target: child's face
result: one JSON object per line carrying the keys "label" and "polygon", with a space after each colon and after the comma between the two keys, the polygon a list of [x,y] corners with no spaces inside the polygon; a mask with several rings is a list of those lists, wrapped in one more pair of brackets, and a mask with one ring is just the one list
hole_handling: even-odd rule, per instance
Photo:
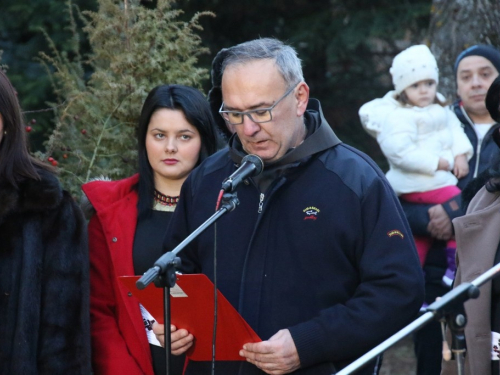
{"label": "child's face", "polygon": [[416,83],[408,87],[404,91],[411,105],[421,107],[425,107],[433,103],[435,99],[436,95],[436,82],[433,80],[424,80]]}

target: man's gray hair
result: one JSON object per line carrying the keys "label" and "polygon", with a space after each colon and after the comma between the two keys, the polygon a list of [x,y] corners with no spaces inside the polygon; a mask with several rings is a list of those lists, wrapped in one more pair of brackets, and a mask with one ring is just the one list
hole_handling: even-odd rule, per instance
{"label": "man's gray hair", "polygon": [[278,70],[284,79],[288,88],[304,80],[301,63],[294,48],[285,44],[277,39],[269,38],[261,38],[239,44],[227,49],[227,56],[222,63],[221,76],[227,67],[231,65],[248,63],[253,60],[266,59],[270,59],[274,60]]}

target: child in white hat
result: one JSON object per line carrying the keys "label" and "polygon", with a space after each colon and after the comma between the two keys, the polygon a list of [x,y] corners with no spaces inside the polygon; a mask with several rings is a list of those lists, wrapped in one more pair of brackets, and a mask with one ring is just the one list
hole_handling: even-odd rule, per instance
{"label": "child in white hat", "polygon": [[[469,172],[468,161],[473,155],[472,145],[465,134],[457,117],[444,103],[444,97],[437,92],[438,76],[437,62],[428,47],[424,45],[416,45],[404,50],[395,57],[390,71],[395,89],[389,92],[382,98],[376,99],[365,104],[360,108],[359,113],[364,129],[376,138],[390,166],[386,176],[394,190],[402,199],[413,203],[432,204],[443,203],[461,193],[457,186],[458,179],[466,176]],[[448,242],[447,251],[449,267],[443,279],[446,284],[450,285],[454,275],[455,267],[454,257],[456,245],[453,240]],[[415,242],[422,266],[432,243],[431,237],[416,237]]]}

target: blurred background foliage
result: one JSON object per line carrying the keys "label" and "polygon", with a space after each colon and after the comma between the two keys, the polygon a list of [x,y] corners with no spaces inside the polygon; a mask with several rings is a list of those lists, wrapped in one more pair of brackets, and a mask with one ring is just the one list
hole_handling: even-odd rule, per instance
{"label": "blurred background foliage", "polygon": [[[360,124],[357,112],[363,103],[383,94],[392,87],[388,69],[394,55],[407,46],[424,41],[430,18],[431,0],[407,0],[403,1],[379,0],[241,0],[236,2],[229,0],[185,0],[176,2],[188,15],[196,10],[207,9],[215,13],[217,17],[204,19],[200,22],[204,28],[200,35],[212,52],[211,56],[203,56],[201,62],[208,65],[216,52],[222,48],[259,37],[275,37],[291,44],[296,48],[303,63],[305,78],[311,89],[311,96],[320,100],[327,120],[343,141],[366,152],[385,168],[385,160],[376,142],[365,133]],[[208,91],[208,82],[204,86]]]}
{"label": "blurred background foliage", "polygon": [[[326,119],[343,141],[366,152],[385,170],[386,164],[378,146],[362,129],[357,113],[360,106],[371,99],[384,95],[392,86],[388,69],[395,54],[413,44],[424,43],[433,46],[429,36],[429,25],[433,25],[431,38],[435,38],[443,21],[432,17],[436,14],[446,18],[447,22],[455,22],[453,8],[468,3],[472,9],[478,8],[478,2],[482,3],[483,14],[488,14],[487,4],[494,4],[496,0],[404,0],[395,2],[391,0],[177,0],[171,4],[172,9],[182,11],[177,18],[188,22],[197,12],[208,11],[215,13],[215,17],[201,17],[199,23],[203,29],[196,32],[201,38],[200,48],[207,47],[210,53],[198,55],[198,67],[209,70],[214,56],[222,48],[259,37],[276,37],[294,46],[303,62],[305,78],[311,89],[311,96],[321,100]],[[48,103],[58,103],[47,73],[37,58],[40,52],[51,53],[41,29],[50,37],[58,51],[70,60],[75,57],[71,46],[75,38],[69,29],[67,8],[62,0],[1,0],[0,5],[0,50],[4,51],[1,62],[8,65],[8,74],[17,89],[28,123],[34,122],[30,134],[32,149],[45,152],[46,143],[56,124],[55,115]],[[104,0],[72,0],[79,9],[97,11]],[[85,33],[81,33],[79,42],[81,55],[92,54],[92,49]],[[199,79],[198,84],[206,94],[211,87],[208,74]],[[144,0],[139,3],[150,10],[158,6],[157,0]],[[83,77],[92,77],[92,67],[86,66]],[[454,48],[460,51],[467,43],[462,42]],[[128,0],[110,0],[117,4]],[[435,9],[447,9],[443,15]],[[76,18],[77,26],[82,27],[82,22]],[[452,100],[451,89],[446,92]],[[488,41],[483,34],[480,39]]]}
{"label": "blurred background foliage", "polygon": [[[43,111],[48,108],[47,102],[54,102],[55,96],[49,77],[43,65],[37,58],[40,52],[49,53],[49,47],[43,31],[48,34],[63,55],[67,55],[71,49],[73,38],[69,25],[68,11],[64,1],[56,0],[9,0],[0,2],[0,50],[3,50],[2,63],[8,66],[8,75],[17,91],[27,121],[33,129],[30,135],[32,149],[42,150],[44,142],[54,127],[54,112],[49,110]],[[83,9],[97,9],[97,1],[74,0],[74,3]],[[81,40],[83,51],[89,52],[88,40]],[[83,24],[77,20],[81,28]]]}

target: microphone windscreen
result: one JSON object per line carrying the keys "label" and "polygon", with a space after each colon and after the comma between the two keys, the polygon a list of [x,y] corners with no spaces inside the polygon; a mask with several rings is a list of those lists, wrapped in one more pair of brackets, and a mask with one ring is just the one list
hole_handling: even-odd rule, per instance
{"label": "microphone windscreen", "polygon": [[262,160],[259,156],[252,154],[250,154],[245,156],[242,160],[241,164],[248,162],[252,163],[255,167],[256,169],[254,173],[251,175],[255,176],[259,175],[263,170],[264,166],[264,164]]}

